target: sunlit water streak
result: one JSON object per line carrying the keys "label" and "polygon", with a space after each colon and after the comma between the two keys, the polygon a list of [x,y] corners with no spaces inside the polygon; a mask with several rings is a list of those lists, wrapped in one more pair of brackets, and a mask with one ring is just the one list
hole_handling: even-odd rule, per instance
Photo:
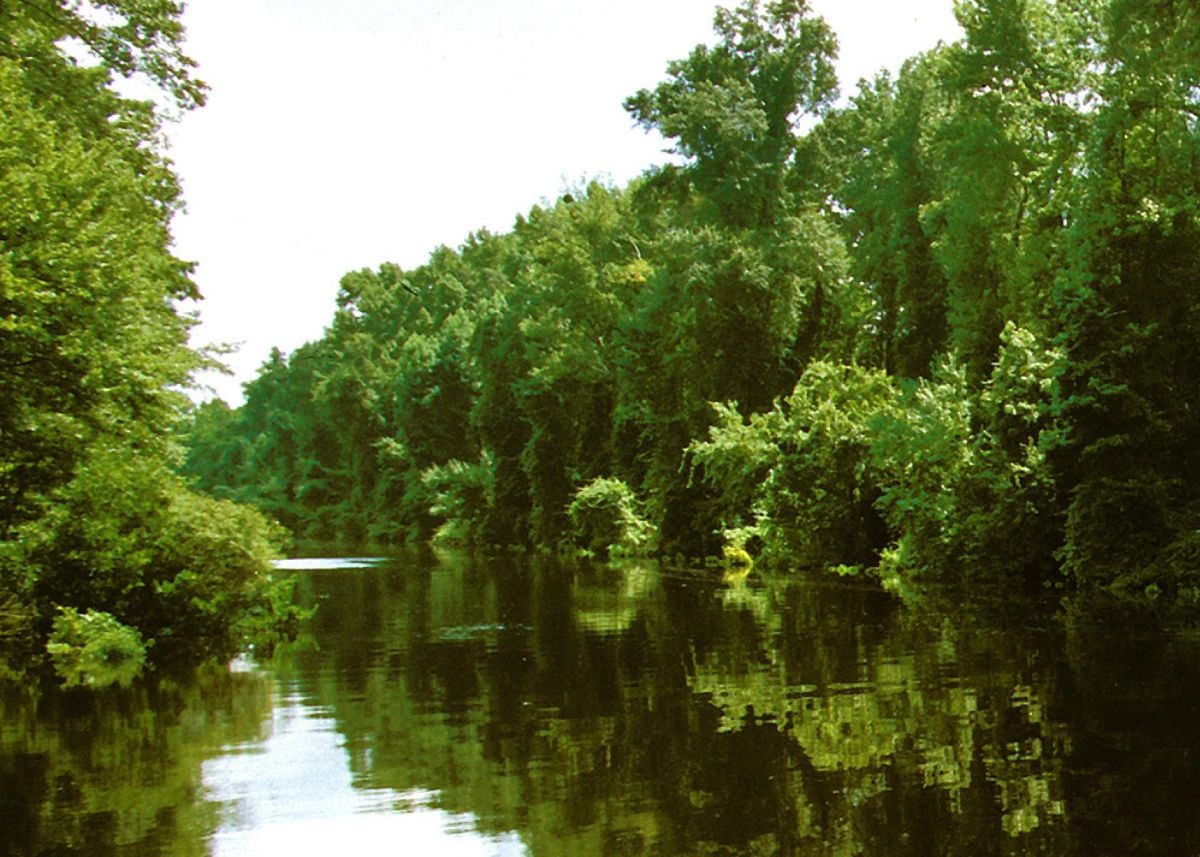
{"label": "sunlit water streak", "polygon": [[274,567],[279,570],[295,571],[337,570],[341,569],[348,570],[373,568],[385,562],[387,558],[367,556],[361,557],[308,557],[279,559],[274,562]]}
{"label": "sunlit water streak", "polygon": [[260,855],[327,855],[352,846],[354,855],[436,854],[440,857],[511,857],[528,853],[516,833],[488,837],[477,833],[471,814],[446,812],[435,807],[437,792],[417,789],[404,792],[355,786],[343,740],[327,707],[308,705],[297,688],[277,688],[265,739],[227,746],[222,754],[202,764],[203,797],[220,805],[220,824],[209,840],[213,857],[256,857]]}
{"label": "sunlit water streak", "polygon": [[661,570],[649,562],[597,566],[542,558],[480,558],[425,553],[383,561],[367,556],[290,562],[300,605],[316,610],[293,645],[245,655],[229,665],[99,693],[10,688],[0,699],[0,856],[69,854],[91,857],[374,854],[617,857],[868,854],[895,857],[925,855],[1200,854],[1200,692],[1200,646],[1194,636],[1168,632],[1147,612],[1099,598],[927,588],[903,603],[870,583],[802,573],[722,575],[711,570]]}

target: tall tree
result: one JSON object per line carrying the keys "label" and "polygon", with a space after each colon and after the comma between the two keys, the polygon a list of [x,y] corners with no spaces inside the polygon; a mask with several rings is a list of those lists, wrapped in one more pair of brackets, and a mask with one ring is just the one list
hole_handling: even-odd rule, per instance
{"label": "tall tree", "polygon": [[1067,567],[1081,578],[1105,584],[1121,578],[1138,585],[1152,579],[1179,585],[1194,578],[1200,468],[1194,440],[1200,428],[1194,406],[1200,369],[1192,343],[1200,332],[1200,296],[1195,285],[1200,271],[1197,162],[1200,146],[1196,120],[1200,112],[1200,65],[1195,48],[1200,22],[1191,4],[1117,1],[1108,5],[1097,40],[1098,104],[1090,122],[1083,198],[1072,220],[1068,246],[1070,266],[1058,277],[1056,307],[1065,322],[1062,338],[1070,359],[1061,384],[1061,408],[1071,433],[1057,460],[1060,481],[1073,493],[1068,515]]}
{"label": "tall tree", "polygon": [[805,115],[819,115],[836,97],[836,38],[822,19],[811,14],[807,0],[750,0],[733,9],[718,9],[713,26],[720,40],[716,46],[698,45],[687,58],[668,63],[668,79],[651,90],[643,89],[625,101],[626,108],[639,124],[675,142],[675,151],[686,160],[683,169],[667,168],[662,176],[694,188],[701,204],[713,207],[719,222],[736,227],[769,227],[784,208],[785,175],[795,156],[797,123]]}
{"label": "tall tree", "polygon": [[112,85],[114,75],[145,77],[182,110],[202,103],[204,91],[181,48],[180,6],[172,2],[23,0],[0,3],[0,398],[0,615],[32,629],[33,651],[0,651],[10,662],[36,657],[48,634],[66,634],[73,618],[106,611],[110,617],[86,621],[48,650],[60,667],[101,628],[118,628],[127,650],[110,652],[114,660],[143,658],[139,640],[151,637],[156,659],[232,653],[240,644],[249,613],[276,617],[270,579],[270,529],[250,511],[190,494],[168,466],[175,461],[174,430],[187,401],[182,390],[205,359],[186,345],[191,321],[175,308],[180,299],[197,297],[189,265],[172,254],[170,220],[179,205],[179,187],[160,146],[156,106],[122,97]]}
{"label": "tall tree", "polygon": [[[175,311],[173,300],[196,296],[187,265],[170,254],[169,222],[178,194],[163,161],[151,160],[121,129],[95,131],[86,112],[64,118],[38,89],[48,80],[7,56],[0,56],[0,98],[4,117],[0,133],[0,237],[5,252],[0,258],[0,356],[5,366],[0,385],[6,405],[0,418],[0,533],[37,513],[36,498],[68,480],[93,443],[108,442],[160,455],[182,397],[175,389],[201,361],[185,344],[189,321]],[[55,75],[76,83],[91,81],[96,99],[112,101],[100,78],[89,69],[72,78],[63,57]]]}
{"label": "tall tree", "polygon": [[851,248],[851,271],[866,299],[866,312],[858,319],[863,328],[855,351],[858,357],[902,376],[919,377],[929,374],[935,357],[947,346],[948,331],[945,277],[934,256],[934,236],[927,234],[921,212],[934,199],[937,173],[943,168],[929,142],[947,112],[946,99],[936,77],[937,53],[909,59],[895,82],[885,74],[863,84],[848,106],[831,115],[814,134],[827,174],[823,177],[839,209],[841,226]]}

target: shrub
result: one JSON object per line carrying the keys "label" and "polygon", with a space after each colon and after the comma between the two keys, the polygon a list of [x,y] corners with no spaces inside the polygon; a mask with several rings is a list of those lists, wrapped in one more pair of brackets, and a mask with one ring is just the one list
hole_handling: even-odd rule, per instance
{"label": "shrub", "polygon": [[421,472],[420,483],[429,501],[428,512],[436,520],[443,521],[435,536],[440,541],[473,544],[481,541],[492,490],[492,463],[490,455],[486,455],[474,464],[454,460],[430,467]]}
{"label": "shrub", "polygon": [[950,357],[939,363],[931,379],[919,381],[906,389],[901,408],[877,423],[872,451],[885,490],[877,503],[891,529],[905,538],[904,550],[896,555],[916,564],[908,569],[993,577],[1032,573],[1044,577],[1054,574],[1053,553],[1062,541],[1062,518],[1046,455],[1061,440],[1051,415],[1052,386],[1060,355],[1040,342],[1033,334],[1010,323],[1001,335],[1001,346],[993,371],[977,391],[968,384],[964,366]]}
{"label": "shrub", "polygon": [[290,600],[291,580],[274,576],[268,559],[278,554],[287,537],[283,530],[247,506],[181,491],[170,492],[143,585],[130,603],[140,627],[155,640],[158,656],[184,660],[207,657],[226,658],[238,652],[248,639],[270,637],[289,630],[297,618]]}
{"label": "shrub", "polygon": [[571,536],[578,546],[596,556],[645,554],[652,549],[654,529],[642,516],[639,502],[631,489],[621,479],[600,477],[593,480],[578,490],[567,511],[571,524]]}
{"label": "shrub", "polygon": [[841,563],[873,563],[879,550],[887,543],[887,531],[874,505],[880,493],[878,470],[870,454],[875,425],[880,415],[891,411],[898,393],[893,383],[883,372],[850,365],[838,365],[818,361],[809,366],[783,405],[788,425],[779,441],[778,456],[763,487],[766,517],[765,542],[774,550],[783,550],[803,562],[821,565]]}
{"label": "shrub", "polygon": [[66,687],[83,686],[98,688],[116,684],[127,687],[141,671],[146,658],[146,647],[138,631],[121,623],[109,613],[91,610],[81,614],[73,608],[59,608],[46,649],[54,668]]}
{"label": "shrub", "polygon": [[884,573],[903,575],[916,573],[918,569],[948,569],[956,552],[961,517],[959,505],[964,479],[975,465],[972,441],[972,405],[964,366],[948,357],[936,366],[932,379],[923,379],[905,388],[902,408],[880,418],[875,426],[871,454],[881,476],[882,493],[876,504],[892,532],[898,535],[902,549],[891,552],[886,558]]}
{"label": "shrub", "polygon": [[886,542],[887,534],[873,505],[878,495],[878,477],[870,453],[874,421],[892,406],[897,390],[883,372],[818,361],[809,365],[790,396],[768,412],[744,419],[733,405],[715,405],[717,420],[706,441],[692,443],[689,451],[720,499],[726,532],[737,532],[752,525],[768,555],[807,564],[867,563]]}
{"label": "shrub", "polygon": [[36,624],[44,636],[59,616],[58,607],[107,613],[153,643],[153,660],[198,662],[211,657],[224,658],[236,653],[250,638],[290,630],[295,618],[288,580],[274,577],[270,562],[283,545],[284,532],[248,507],[191,493],[181,479],[153,461],[141,461],[123,454],[100,454],[86,461],[70,484],[58,491],[46,515],[23,526],[0,554],[0,571],[38,618]]}

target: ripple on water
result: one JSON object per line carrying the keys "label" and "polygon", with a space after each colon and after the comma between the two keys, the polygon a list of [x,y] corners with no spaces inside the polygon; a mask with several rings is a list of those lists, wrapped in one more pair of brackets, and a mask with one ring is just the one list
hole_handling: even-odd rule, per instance
{"label": "ripple on water", "polygon": [[363,557],[314,557],[292,558],[276,560],[273,564],[276,569],[299,571],[326,570],[359,569],[372,568],[386,562],[386,557],[377,557],[365,556]]}

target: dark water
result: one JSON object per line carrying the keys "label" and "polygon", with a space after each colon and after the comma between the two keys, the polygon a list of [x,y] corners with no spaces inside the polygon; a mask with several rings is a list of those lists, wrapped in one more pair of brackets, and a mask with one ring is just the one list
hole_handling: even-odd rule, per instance
{"label": "dark water", "polygon": [[908,606],[868,585],[805,575],[721,579],[719,573],[670,573],[649,565],[589,568],[541,560],[479,562],[428,555],[404,560],[295,568],[301,599],[320,605],[305,642],[265,663],[246,660],[192,679],[101,693],[10,690],[0,698],[0,855],[277,855],[318,854],[679,855],[1200,854],[1200,641],[1156,630],[1152,618],[1106,603],[930,593]]}

